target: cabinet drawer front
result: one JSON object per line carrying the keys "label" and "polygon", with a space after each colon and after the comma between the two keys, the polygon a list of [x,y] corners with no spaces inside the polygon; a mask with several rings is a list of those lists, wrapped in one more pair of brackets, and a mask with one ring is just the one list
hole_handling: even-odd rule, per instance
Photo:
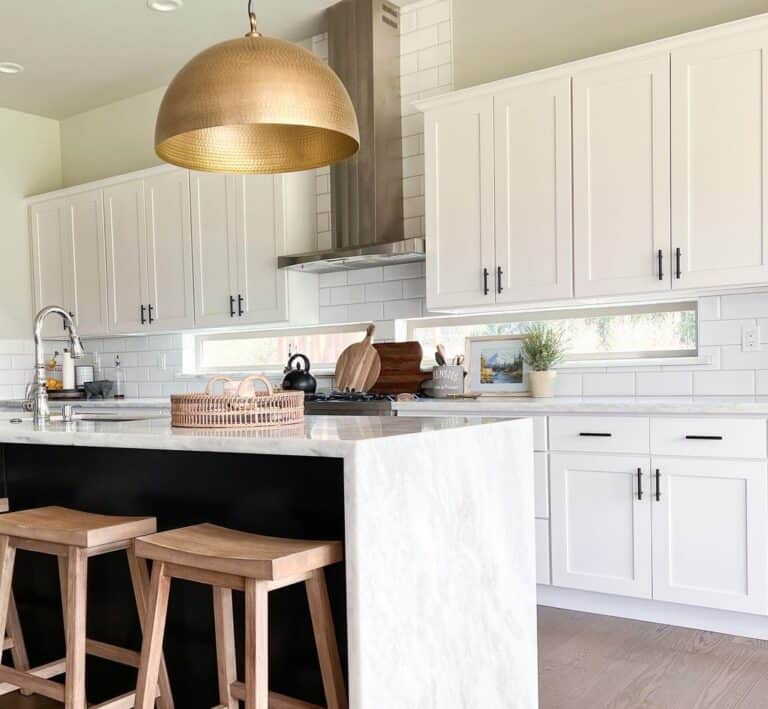
{"label": "cabinet drawer front", "polygon": [[542,452],[535,452],[534,457],[535,495],[535,517],[540,519],[549,518],[549,498],[548,465],[547,454]]}
{"label": "cabinet drawer front", "polygon": [[550,450],[557,451],[576,451],[622,453],[647,453],[649,449],[649,419],[641,417],[583,416],[554,416],[549,418]]}
{"label": "cabinet drawer front", "polygon": [[765,458],[767,445],[766,419],[731,419],[703,417],[701,418],[652,418],[651,423],[651,449],[654,454],[708,457],[739,458]]}
{"label": "cabinet drawer front", "polygon": [[550,545],[549,520],[536,519],[535,524],[536,562],[536,582],[539,584],[551,584],[550,563]]}

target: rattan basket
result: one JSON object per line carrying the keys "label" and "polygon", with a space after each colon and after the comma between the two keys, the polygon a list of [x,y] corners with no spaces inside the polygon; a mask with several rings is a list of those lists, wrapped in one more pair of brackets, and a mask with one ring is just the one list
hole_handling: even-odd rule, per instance
{"label": "rattan basket", "polygon": [[[275,392],[267,379],[260,375],[250,375],[241,382],[236,395],[217,395],[213,393],[213,386],[220,381],[233,381],[225,376],[216,376],[208,382],[205,392],[171,396],[172,426],[188,428],[252,428],[281,426],[302,423],[304,416],[304,393],[300,391],[285,392],[281,391]],[[246,385],[254,381],[259,381],[265,385],[266,391],[249,393]]]}

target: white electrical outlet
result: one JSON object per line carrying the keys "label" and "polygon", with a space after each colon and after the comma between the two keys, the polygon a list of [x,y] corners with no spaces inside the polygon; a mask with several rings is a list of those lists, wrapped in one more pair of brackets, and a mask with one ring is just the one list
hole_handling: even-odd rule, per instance
{"label": "white electrical outlet", "polygon": [[746,327],[742,328],[742,352],[753,352],[761,350],[760,343],[760,330],[759,326],[754,326],[752,327]]}

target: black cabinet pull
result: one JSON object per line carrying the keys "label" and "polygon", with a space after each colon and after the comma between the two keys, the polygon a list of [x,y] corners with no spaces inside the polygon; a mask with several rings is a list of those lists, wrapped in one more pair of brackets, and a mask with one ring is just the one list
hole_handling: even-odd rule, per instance
{"label": "black cabinet pull", "polygon": [[487,268],[484,268],[483,271],[484,287],[483,285],[484,295],[488,295],[489,293],[489,282],[488,284],[489,276],[489,272]]}
{"label": "black cabinet pull", "polygon": [[238,302],[238,314],[241,318],[244,315],[244,311],[243,306],[244,299],[242,295],[238,294],[237,298]]}
{"label": "black cabinet pull", "polygon": [[503,271],[500,265],[497,269],[497,291],[500,295],[501,294],[503,290],[502,281]]}
{"label": "black cabinet pull", "polygon": [[612,433],[606,433],[586,432],[580,432],[578,436],[585,437],[612,437]]}
{"label": "black cabinet pull", "polygon": [[148,304],[148,321],[150,325],[154,322],[155,318],[153,318],[153,312],[154,308],[152,304]]}
{"label": "black cabinet pull", "polygon": [[643,496],[642,487],[642,469],[637,467],[637,499],[641,501]]}
{"label": "black cabinet pull", "polygon": [[718,441],[723,440],[724,437],[721,435],[685,435],[686,440],[716,440]]}
{"label": "black cabinet pull", "polygon": [[659,248],[657,257],[658,259],[658,277],[659,281],[663,281],[663,250]]}
{"label": "black cabinet pull", "polygon": [[655,472],[656,481],[656,485],[655,496],[656,501],[660,501],[661,497],[660,488],[660,479],[661,475],[660,473],[660,469],[657,468]]}
{"label": "black cabinet pull", "polygon": [[141,323],[142,325],[146,324],[146,318],[145,314],[146,308],[143,304],[140,307],[140,317]]}
{"label": "black cabinet pull", "polygon": [[676,279],[681,279],[681,250],[678,246],[676,249]]}
{"label": "black cabinet pull", "polygon": [[234,296],[230,295],[230,316],[232,319],[235,315],[235,300]]}

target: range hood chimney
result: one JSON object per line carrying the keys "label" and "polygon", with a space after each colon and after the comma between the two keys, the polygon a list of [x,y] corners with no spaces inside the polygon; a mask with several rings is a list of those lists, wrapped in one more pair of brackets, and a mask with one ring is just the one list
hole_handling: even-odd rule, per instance
{"label": "range hood chimney", "polygon": [[331,188],[333,247],[328,250],[279,257],[278,267],[319,273],[425,260],[425,243],[423,238],[406,239],[404,235],[402,177],[399,8],[386,0],[343,0],[327,10],[329,39],[329,62],[347,88],[358,116],[361,148],[356,156],[331,167]]}

